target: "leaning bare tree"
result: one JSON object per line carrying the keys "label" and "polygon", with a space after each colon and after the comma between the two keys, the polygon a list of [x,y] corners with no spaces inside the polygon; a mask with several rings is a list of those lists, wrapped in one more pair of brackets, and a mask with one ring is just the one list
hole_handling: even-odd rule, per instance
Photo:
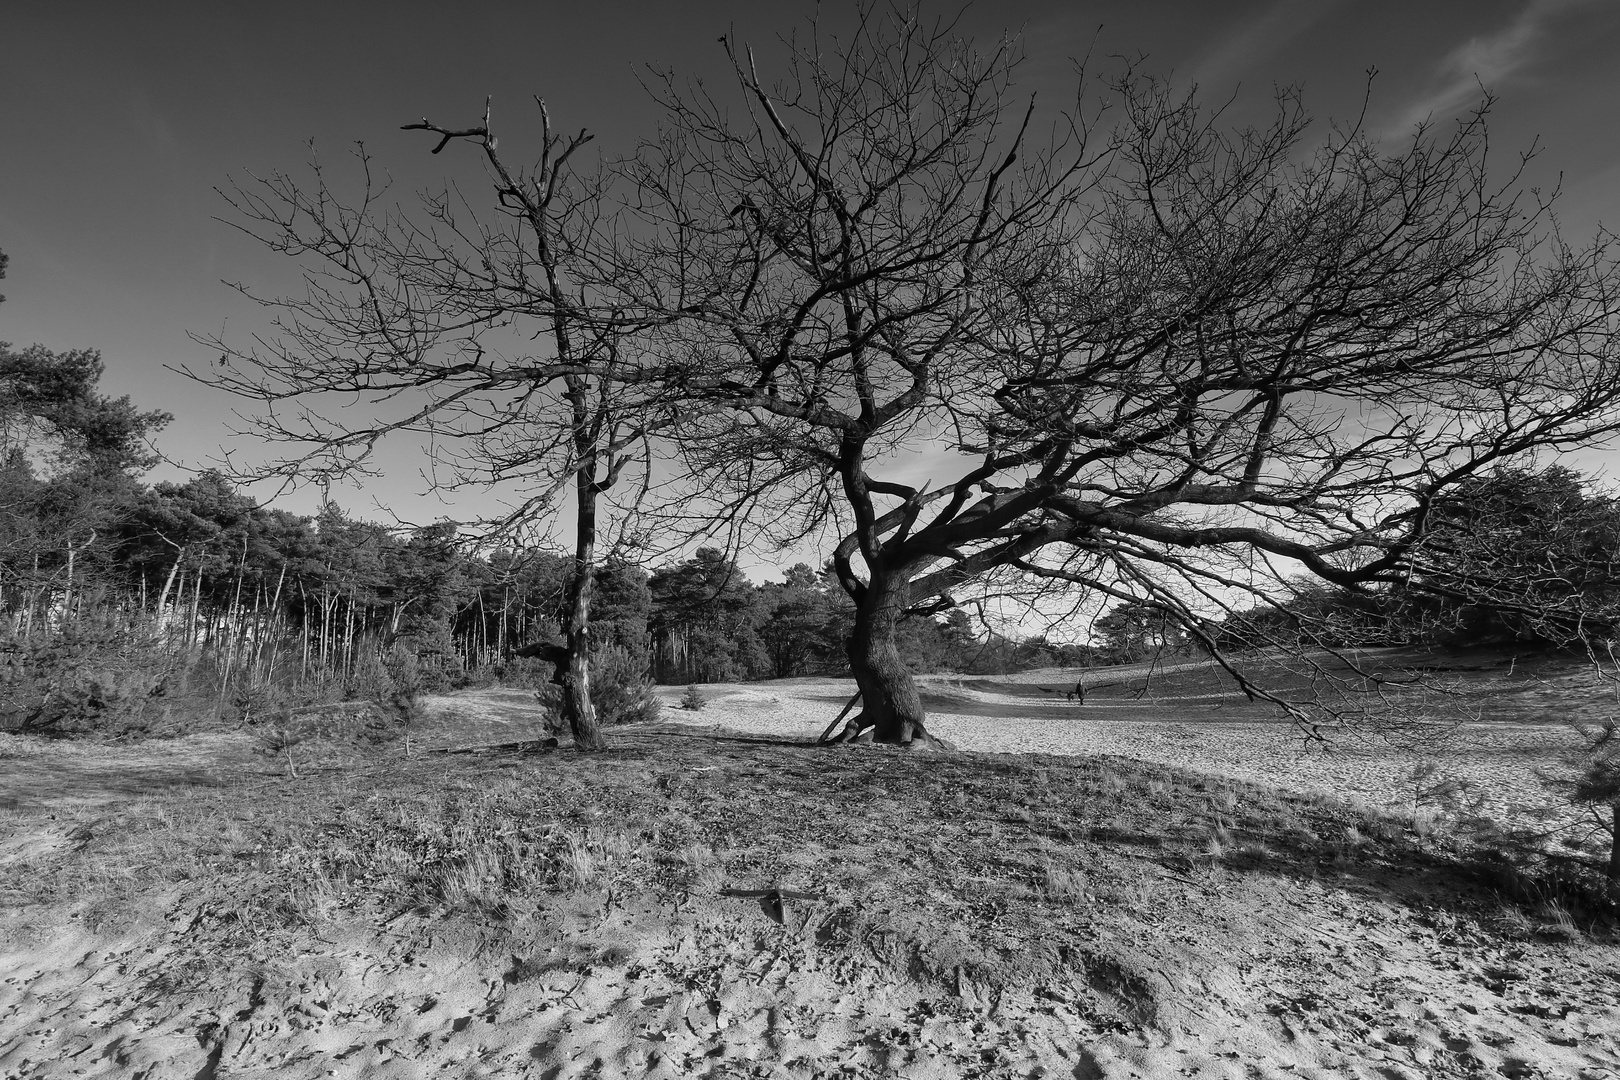
{"label": "leaning bare tree", "polygon": [[1535,454],[1593,444],[1620,428],[1620,369],[1614,343],[1620,283],[1606,237],[1579,248],[1561,238],[1547,202],[1487,174],[1485,108],[1445,134],[1429,127],[1387,146],[1354,129],[1331,128],[1311,150],[1308,119],[1294,94],[1281,94],[1269,126],[1231,131],[1194,96],[1128,72],[1107,86],[1108,110],[1050,125],[1013,91],[1013,47],[977,54],[946,27],[867,11],[852,37],[835,41],[815,28],[794,44],[779,84],[758,75],[753,54],[722,38],[735,69],[735,98],[665,80],[668,126],[634,173],[646,224],[663,238],[645,247],[647,305],[682,317],[664,333],[665,379],[693,402],[679,443],[696,502],[685,510],[712,523],[746,521],[781,541],[834,530],[833,566],[857,608],[848,654],[865,703],[849,732],[872,726],[880,742],[929,742],[918,692],[894,644],[902,616],[951,604],[955,592],[991,578],[1051,583],[1158,605],[1218,654],[1203,615],[1300,568],[1349,589],[1412,581],[1436,500],[1482,471]]}
{"label": "leaning bare tree", "polygon": [[252,422],[257,433],[290,445],[290,453],[256,472],[308,482],[367,472],[380,439],[397,434],[422,438],[432,451],[435,486],[485,485],[524,495],[494,526],[497,535],[520,530],[553,513],[565,488],[573,487],[574,561],[567,598],[566,645],[545,648],[563,688],[564,713],[580,750],[605,746],[590,691],[590,615],[602,498],[645,461],[651,408],[628,373],[640,324],[615,300],[611,280],[616,239],[602,179],[574,169],[575,157],[591,136],[555,134],[544,103],[537,101],[543,122],[540,156],[529,168],[513,168],[501,154],[486,109],[481,124],[456,130],[425,120],[403,127],[436,135],[435,155],[454,142],[471,142],[480,153],[494,195],[492,208],[474,206],[453,186],[425,197],[420,219],[386,203],[363,149],[364,191],[349,206],[330,188],[318,164],[310,184],[279,173],[227,193],[239,226],[272,249],[304,260],[306,295],[259,300],[276,312],[276,334],[247,346],[217,338],[199,339],[221,351],[219,365],[191,375],[262,405]]}

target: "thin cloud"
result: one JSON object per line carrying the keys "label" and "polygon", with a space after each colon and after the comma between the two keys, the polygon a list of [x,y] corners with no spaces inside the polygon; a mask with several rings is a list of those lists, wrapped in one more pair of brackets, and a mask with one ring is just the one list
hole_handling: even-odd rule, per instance
{"label": "thin cloud", "polygon": [[1409,132],[1417,125],[1436,117],[1444,117],[1479,100],[1482,87],[1493,90],[1508,82],[1535,58],[1547,22],[1560,12],[1580,5],[1587,0],[1528,0],[1515,19],[1495,34],[1470,39],[1447,54],[1435,68],[1433,88],[1404,111],[1391,128],[1392,133]]}
{"label": "thin cloud", "polygon": [[1343,0],[1276,0],[1269,8],[1221,38],[1195,60],[1183,77],[1189,82],[1219,92],[1230,89],[1255,64],[1307,29],[1341,4]]}

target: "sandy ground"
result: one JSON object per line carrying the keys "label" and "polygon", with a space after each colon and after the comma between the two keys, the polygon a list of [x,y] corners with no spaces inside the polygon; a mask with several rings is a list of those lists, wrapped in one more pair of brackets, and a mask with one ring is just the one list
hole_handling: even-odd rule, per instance
{"label": "sandy ground", "polygon": [[[1180,871],[1147,863],[1132,884],[1141,906],[1051,975],[995,991],[965,975],[924,977],[909,969],[881,922],[858,927],[859,948],[825,948],[855,932],[815,901],[789,903],[778,922],[766,904],[694,895],[671,907],[587,889],[556,899],[495,939],[467,925],[415,915],[362,923],[336,915],[308,931],[273,930],[224,950],[204,929],[225,915],[181,890],[130,897],[123,929],[96,929],[33,910],[0,911],[0,1076],[5,1080],[445,1077],[860,1078],[1074,1077],[1078,1080],[1519,1078],[1534,1080],[1620,1080],[1620,950],[1613,945],[1493,936],[1449,911],[1397,897],[1400,883],[1270,878],[1209,865]],[[1012,754],[1116,755],[1306,791],[1350,792],[1376,805],[1411,806],[1414,769],[1431,760],[1484,795],[1488,812],[1508,816],[1553,803],[1537,776],[1574,738],[1564,725],[1502,722],[1467,725],[1437,754],[1361,739],[1310,748],[1284,723],[1182,714],[1172,700],[1076,706],[1013,695],[967,680],[931,680],[932,729],[965,750]],[[73,847],[72,815],[155,797],[173,785],[222,785],[233,737],[206,737],[158,747],[48,746],[7,736],[0,745],[0,873],[25,874]],[[849,685],[833,680],[791,680],[766,685],[709,687],[703,711],[674,709],[680,688],[667,689],[666,720],[685,725],[811,739],[838,713]],[[522,738],[533,730],[531,696],[502,690],[435,703]],[[1060,685],[1072,672],[1024,675],[1028,683]]]}
{"label": "sandy ground", "polygon": [[[267,939],[251,965],[229,963],[191,948],[183,916],[122,939],[68,931],[0,938],[0,1075],[19,1080],[90,1076],[110,1080],[490,1077],[571,1078],[990,1078],[1109,1080],[1420,1080],[1441,1077],[1607,1080],[1620,1075],[1620,1002],[1610,965],[1553,951],[1486,945],[1405,907],[1368,901],[1332,887],[1304,885],[1284,904],[1251,898],[1270,930],[1235,942],[1230,928],[1145,913],[1132,941],[1107,942],[1072,965],[1086,974],[993,991],[964,977],[944,986],[907,978],[877,944],[864,956],[821,948],[822,914],[793,909],[780,927],[748,907],[639,910],[600,896],[582,896],[547,912],[516,948],[495,949],[465,928],[406,922],[387,927],[328,925],[316,940]],[[1215,965],[1198,937],[1213,937],[1227,956]],[[1199,888],[1232,891],[1241,882],[1210,879]]]}

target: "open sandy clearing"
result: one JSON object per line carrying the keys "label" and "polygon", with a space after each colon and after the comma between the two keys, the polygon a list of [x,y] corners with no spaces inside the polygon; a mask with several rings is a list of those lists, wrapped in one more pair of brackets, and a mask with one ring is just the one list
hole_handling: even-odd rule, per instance
{"label": "open sandy clearing", "polygon": [[[1413,809],[1445,777],[1464,783],[1482,814],[1505,823],[1573,813],[1542,778],[1559,771],[1569,751],[1582,742],[1574,721],[1598,719],[1604,702],[1590,703],[1583,671],[1565,677],[1582,692],[1578,698],[1562,685],[1540,681],[1516,692],[1478,691],[1492,718],[1454,724],[1437,736],[1414,743],[1346,729],[1322,744],[1305,739],[1297,728],[1243,702],[1237,694],[1217,695],[1202,689],[1184,695],[1162,692],[1134,701],[1120,693],[1077,706],[1061,694],[1079,678],[1130,688],[1135,674],[1130,668],[1099,671],[1058,670],[989,677],[923,677],[929,729],[965,751],[1008,754],[1113,755],[1309,792],[1361,799],[1380,807]],[[679,690],[663,689],[667,721],[793,739],[814,740],[847,702],[854,689],[851,680],[797,679],[704,688],[709,704],[697,713],[678,708]],[[1052,692],[1010,695],[1008,683],[1047,687]]]}
{"label": "open sandy clearing", "polygon": [[[1179,771],[1258,777],[1293,790],[1354,788],[1370,802],[1400,801],[1408,752],[1378,744],[1307,754],[1277,725],[1252,719],[1178,725],[1163,705],[1049,705],[1015,687],[933,685],[937,729],[967,749],[996,748],[1008,756],[792,747],[770,735],[815,736],[842,704],[846,685],[827,679],[713,689],[703,712],[668,711],[673,724],[618,732],[611,755],[433,753],[538,735],[532,694],[500,690],[439,700],[411,754],[300,746],[296,780],[245,733],[126,747],[0,739],[0,1076],[11,1077],[859,1077],[1285,1078],[1620,1077],[1620,949],[1566,932],[1536,907],[1516,908],[1456,869],[1444,846],[1376,813]],[[1561,728],[1514,723],[1496,753],[1459,741],[1446,763],[1512,790],[1500,805],[1547,797],[1523,774],[1524,748],[1554,754]],[[1168,766],[1140,770],[1103,752]]]}

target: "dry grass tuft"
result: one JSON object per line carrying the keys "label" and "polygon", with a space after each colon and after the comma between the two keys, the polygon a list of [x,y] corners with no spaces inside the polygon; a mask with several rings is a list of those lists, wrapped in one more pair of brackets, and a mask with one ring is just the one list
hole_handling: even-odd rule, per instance
{"label": "dry grass tuft", "polygon": [[1087,879],[1083,871],[1077,868],[1054,865],[1048,861],[1043,867],[1039,892],[1051,903],[1076,903],[1087,899]]}

